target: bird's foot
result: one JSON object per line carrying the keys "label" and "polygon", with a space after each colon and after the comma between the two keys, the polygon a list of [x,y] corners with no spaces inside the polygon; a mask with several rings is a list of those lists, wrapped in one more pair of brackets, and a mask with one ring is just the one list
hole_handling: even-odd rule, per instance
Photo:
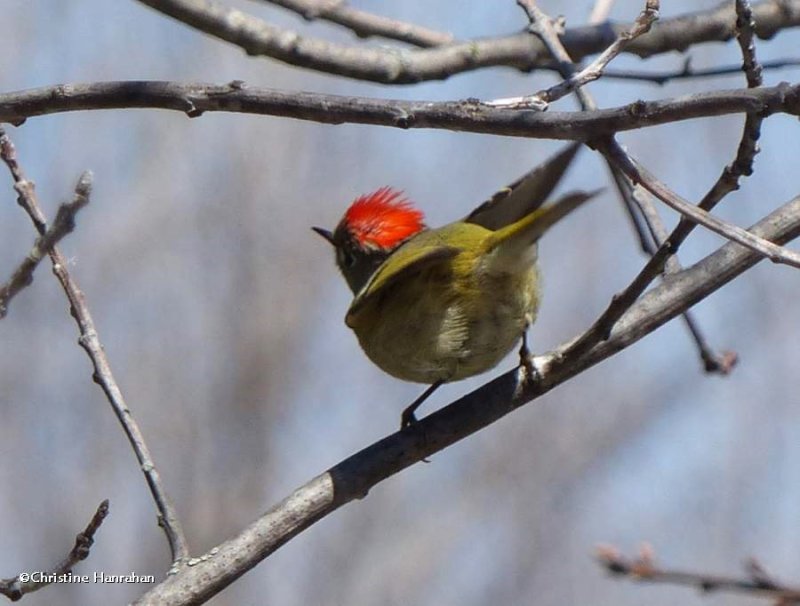
{"label": "bird's foot", "polygon": [[403,410],[401,417],[401,430],[407,429],[412,427],[418,423],[415,412],[424,401],[440,386],[444,383],[444,380],[438,380],[429,386],[422,394]]}
{"label": "bird's foot", "polygon": [[417,420],[413,407],[412,409],[413,404],[404,410],[401,416],[401,430],[407,429],[412,427],[418,423],[418,418]]}
{"label": "bird's foot", "polygon": [[531,354],[527,344],[527,331],[524,331],[522,337],[522,341],[519,352],[520,364],[520,369],[522,373],[521,381],[525,386],[536,382],[541,379],[541,374],[538,369]]}

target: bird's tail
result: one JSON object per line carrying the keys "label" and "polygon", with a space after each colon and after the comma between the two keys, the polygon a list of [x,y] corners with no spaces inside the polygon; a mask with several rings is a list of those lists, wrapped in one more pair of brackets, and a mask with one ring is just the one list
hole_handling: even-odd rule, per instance
{"label": "bird's tail", "polygon": [[600,193],[603,189],[599,189],[589,192],[580,191],[568,193],[552,204],[540,208],[511,224],[496,230],[487,240],[487,252],[500,248],[512,254],[521,254],[539,240],[542,235],[557,222],[577,208]]}

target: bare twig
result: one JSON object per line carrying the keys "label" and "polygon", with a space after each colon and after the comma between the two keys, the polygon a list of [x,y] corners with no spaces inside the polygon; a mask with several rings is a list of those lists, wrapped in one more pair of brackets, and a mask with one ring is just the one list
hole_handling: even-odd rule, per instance
{"label": "bare twig", "polygon": [[361,39],[375,36],[398,41],[423,48],[439,46],[455,42],[452,34],[437,31],[411,23],[385,17],[351,7],[343,0],[261,0],[261,1],[283,7],[300,15],[309,22],[320,19],[346,27]]}
{"label": "bare twig", "polygon": [[736,0],[735,4],[736,16],[736,38],[741,50],[743,58],[743,62],[742,69],[744,70],[749,88],[754,88],[762,85],[762,67],[757,61],[754,41],[756,26],[753,16],[752,9],[749,0]]}
{"label": "bare twig", "polygon": [[[647,0],[645,7],[637,17],[630,29],[620,33],[613,43],[606,48],[600,55],[583,69],[555,86],[536,94],[543,102],[550,103],[564,96],[574,89],[579,88],[601,77],[608,64],[621,53],[632,42],[650,30],[653,24],[659,17],[659,0]],[[536,7],[534,3],[527,1],[528,6]],[[526,2],[526,0],[519,0],[519,2]]]}
{"label": "bare twig", "polygon": [[488,105],[515,109],[531,109],[544,110],[551,103],[601,77],[607,65],[622,52],[633,41],[649,31],[658,18],[659,0],[647,0],[645,8],[639,15],[630,29],[622,32],[594,61],[578,72],[573,71],[573,60],[556,36],[556,43],[543,37],[543,30],[551,21],[532,0],[517,0],[517,4],[524,9],[530,21],[529,30],[540,37],[557,62],[566,61],[570,64],[569,76],[550,88],[542,90],[530,96],[496,100],[487,102]]}
{"label": "bare twig", "polygon": [[[733,65],[702,69],[692,69],[690,58],[686,58],[683,69],[673,71],[655,72],[635,71],[631,70],[617,71],[609,69],[604,72],[603,79],[609,79],[634,80],[662,85],[672,80],[681,79],[697,79],[718,76],[742,74],[742,65]],[[779,69],[800,66],[800,59],[780,59],[761,62],[762,71]]]}
{"label": "bare twig", "polygon": [[53,583],[64,581],[63,577],[69,577],[74,567],[89,556],[91,547],[94,542],[94,536],[108,514],[109,510],[109,500],[104,500],[98,507],[86,528],[76,536],[75,543],[72,549],[63,561],[48,571],[39,571],[35,573],[24,573],[10,579],[0,579],[0,594],[4,595],[13,601],[21,599],[25,594],[29,594]]}
{"label": "bare twig", "polygon": [[[573,346],[574,352],[589,351],[596,341],[607,335],[614,323],[622,314],[626,305],[630,305],[643,292],[664,266],[671,254],[675,253],[697,224],[684,216],[673,232],[663,243],[658,251],[629,287],[614,298],[608,308],[594,324]],[[757,146],[763,114],[748,112],[742,136],[734,162],[723,170],[721,175],[700,203],[699,208],[708,212],[728,194],[738,188],[738,181],[741,176],[751,174],[754,157],[758,150]],[[745,32],[739,39],[745,66],[751,66],[747,81],[756,84],[760,81],[760,73],[756,66],[755,53],[752,47],[752,36]],[[724,373],[737,361],[734,353],[725,352],[720,356],[710,356],[702,354],[706,367]],[[752,19],[745,14],[749,9],[744,2],[736,2],[737,20],[740,27],[746,30],[753,27]],[[618,143],[612,138],[609,143],[617,155],[625,155]],[[695,329],[690,322],[690,329],[694,334]]]}
{"label": "bare twig", "polygon": [[[60,283],[70,303],[71,313],[79,327],[80,335],[78,341],[91,360],[94,368],[93,379],[102,389],[122,426],[135,453],[156,505],[159,522],[167,536],[174,561],[182,560],[188,556],[187,542],[173,505],[168,497],[143,436],[116,382],[83,294],[67,268],[67,263],[57,247],[53,247],[49,253],[54,274]],[[38,233],[45,234],[47,230],[46,219],[36,198],[33,182],[27,180],[17,160],[15,147],[2,128],[0,128],[0,159],[6,163],[12,175],[18,195],[18,202],[30,217]]]}
{"label": "bare twig", "polygon": [[[755,156],[758,152],[758,142],[761,124],[765,116],[757,111],[750,111],[747,115],[740,142],[733,163],[724,168],[720,176],[698,205],[702,210],[711,211],[725,196],[739,188],[739,178],[752,174]],[[754,26],[749,4],[736,0],[738,40],[743,54],[743,68],[746,73],[749,88],[757,88],[761,82],[761,71],[756,59],[752,39],[752,30]],[[684,217],[668,239],[671,247],[677,249],[697,224]]]}
{"label": "bare twig", "polygon": [[657,101],[639,101],[615,108],[576,112],[515,112],[487,107],[476,100],[452,102],[409,101],[330,95],[250,87],[239,81],[224,85],[218,85],[149,81],[124,81],[62,85],[0,94],[0,122],[20,123],[29,117],[65,112],[95,109],[152,108],[175,110],[194,117],[213,111],[282,116],[331,124],[351,123],[380,125],[401,128],[431,128],[519,137],[582,141],[617,132],[705,117],[754,112],[767,116],[776,113],[800,115],[800,84],[702,93]]}
{"label": "bare twig", "polygon": [[[567,353],[571,356],[588,352],[599,342],[606,339],[615,323],[622,317],[626,309],[631,306],[657,276],[662,273],[668,258],[675,252],[694,227],[694,221],[684,218],[665,242],[628,287],[613,297],[610,305],[592,326],[578,339],[569,346]],[[700,216],[703,212],[704,225],[712,225],[732,235],[736,232],[736,238],[748,233],[735,226],[727,225],[704,212],[702,202],[697,208],[681,198],[649,174],[641,181],[644,169],[635,166],[616,141],[611,140],[603,150],[632,180],[641,182],[649,191],[672,206],[685,210],[692,215]],[[756,244],[761,254],[775,248],[793,258],[799,255],[760,238],[761,242]],[[743,240],[750,238],[746,234]]]}
{"label": "bare twig", "polygon": [[[754,158],[758,150],[757,142],[760,136],[760,128],[764,116],[754,112],[748,112],[734,162],[725,168],[717,181],[699,204],[700,208],[709,210],[730,193],[737,189],[740,177],[751,174]],[[755,28],[749,3],[745,0],[736,0],[736,15],[737,38],[743,57],[742,68],[746,75],[748,88],[756,88],[762,84],[762,67],[756,59],[753,33]],[[735,352],[724,352],[719,356],[714,355],[703,345],[701,354],[707,370],[716,371],[726,375],[737,361]],[[672,247],[678,246],[694,227],[694,223],[682,218],[676,232],[676,237],[672,237]],[[705,343],[691,318],[687,317],[688,324],[698,343]],[[659,241],[665,242],[666,238]]]}
{"label": "bare twig", "polygon": [[[621,178],[629,185],[628,190],[635,206],[645,218],[646,225],[650,232],[651,238],[642,237],[643,250],[651,257],[656,254],[658,247],[668,240],[669,235],[652,201],[652,196],[640,186],[630,186],[630,181],[614,167],[613,173]],[[718,354],[710,346],[697,321],[691,311],[687,310],[682,316],[684,323],[687,327],[697,347],[705,372],[726,375],[730,373],[738,362],[738,355],[732,351],[724,350]],[[682,269],[676,253],[667,257],[664,269],[666,275],[677,273]]]}
{"label": "bare twig", "polygon": [[[671,257],[695,226],[694,222],[683,217],[671,237],[663,243],[657,252],[629,286],[613,298],[609,306],[595,323],[579,338],[568,347],[568,355],[580,355],[589,351],[600,341],[608,337],[614,324],[644,291],[655,278],[663,272]],[[757,150],[756,143],[763,114],[749,111],[736,159],[732,167],[726,169],[715,185],[700,204],[700,209],[709,210],[738,184],[738,177],[752,170],[752,159]],[[537,33],[562,69],[562,75],[566,79],[573,69],[569,56],[555,33],[548,16],[541,14]],[[706,368],[723,373],[727,372],[736,361],[735,354],[728,352],[718,356],[709,353],[704,339],[697,337],[696,326],[691,318],[686,319],[700,349]],[[600,147],[612,146],[617,154],[627,156],[612,137],[600,139]],[[584,107],[594,107],[591,97],[581,88],[575,91]],[[628,197],[619,178],[614,176],[624,198]],[[745,55],[753,52],[744,48],[750,45],[744,44],[742,48]],[[745,10],[744,4],[737,4],[737,11]],[[745,19],[747,26],[752,26],[751,20]]]}
{"label": "bare twig", "polygon": [[800,254],[772,243],[752,234],[737,226],[716,217],[701,208],[692,204],[675,193],[637,162],[629,156],[612,137],[605,142],[600,143],[598,148],[635,183],[639,183],[651,193],[692,222],[699,224],[730,240],[751,248],[773,262],[800,268]]}
{"label": "bare twig", "polygon": [[[338,44],[305,36],[273,25],[254,16],[210,0],[138,0],[143,3],[194,28],[240,47],[250,55],[265,56],[297,66],[353,78],[390,84],[409,84],[423,81],[443,79],[455,74],[493,66],[506,66],[528,71],[550,62],[550,57],[541,42],[525,34],[477,39],[431,48],[413,50],[377,48]],[[712,41],[728,41],[734,34],[733,12],[728,1],[716,8],[687,14],[662,21],[648,37],[639,39],[626,47],[625,51],[644,57],[659,53],[684,50],[694,44]],[[612,23],[569,29],[561,39],[574,60],[579,61],[585,57],[603,51],[629,24]],[[767,0],[754,5],[753,12],[758,25],[757,35],[771,38],[778,30],[800,25],[800,0]]]}
{"label": "bare twig", "polygon": [[[373,486],[404,469],[466,437],[637,341],[735,278],[763,259],[751,250],[729,242],[714,253],[655,287],[633,306],[615,326],[610,337],[586,355],[564,359],[568,344],[536,359],[541,380],[521,383],[518,369],[508,372],[457,401],[420,420],[414,429],[397,432],[346,459],[298,489],[235,537],[223,543],[153,588],[136,603],[142,605],[198,604],[219,592],[295,536],[348,502],[364,497]],[[781,243],[800,236],[800,200],[800,196],[775,211],[750,229],[755,235]]]}
{"label": "bare twig", "polygon": [[645,554],[633,559],[625,558],[614,547],[600,547],[597,552],[597,558],[600,564],[613,574],[627,577],[640,582],[657,583],[694,587],[704,592],[720,591],[742,593],[774,600],[778,604],[786,605],[800,602],[800,588],[792,587],[779,583],[766,573],[758,563],[751,560],[746,566],[748,577],[733,577],[668,569],[657,566],[652,556]]}
{"label": "bare twig", "polygon": [[[638,208],[655,244],[661,244],[666,236],[666,230],[649,197],[638,195],[630,180],[606,157],[606,162],[616,187],[639,237],[643,250],[649,254],[655,254],[655,247],[645,232],[639,219]],[[576,67],[568,53],[561,43],[552,19],[540,10],[533,0],[517,1],[525,10],[531,23],[531,32],[539,36],[557,64],[564,81],[569,81],[575,73]],[[682,316],[698,349],[705,371],[726,374],[734,367],[737,358],[735,353],[727,352],[718,355],[709,346],[690,310],[686,310]],[[623,42],[611,44],[620,50],[649,30],[655,18],[659,7],[657,2],[648,2],[631,31],[621,36]],[[607,335],[612,325],[600,322],[611,317],[607,310],[588,332],[574,344],[573,354],[588,351],[598,339]],[[613,312],[617,320],[624,310],[623,303],[630,306],[643,291],[646,284],[634,282],[638,295],[630,288],[626,291],[629,297],[612,301]],[[583,111],[596,110],[597,106],[589,92],[583,88],[574,89]],[[673,273],[681,268],[675,255],[667,255],[664,259],[665,266],[659,267],[659,273],[665,269]]]}
{"label": "bare twig", "polygon": [[[646,234],[640,233],[640,242],[643,251],[651,257],[657,253],[659,247],[668,240],[669,235],[652,202],[650,194],[640,186],[631,186],[630,181],[614,166],[612,172],[615,179],[623,180],[619,187],[623,194],[623,198],[630,197],[631,202],[625,201],[632,219],[637,216],[636,209],[641,213],[651,237],[647,239]],[[705,372],[726,375],[730,373],[738,362],[738,356],[734,351],[725,350],[718,353],[710,346],[690,309],[681,316],[696,345]],[[676,273],[682,269],[676,254],[671,254],[666,259],[664,270],[665,275]]]}
{"label": "bare twig", "polygon": [[[336,23],[352,30],[354,34],[360,37],[377,36],[400,41],[422,48],[430,48],[453,43],[455,39],[452,34],[422,27],[406,22],[399,21],[353,8],[344,0],[260,0],[264,2],[278,5],[299,14],[307,20],[312,21],[320,19]],[[603,74],[603,78],[641,81],[662,85],[674,79],[687,79],[739,74],[741,70],[741,65],[722,66],[717,68],[691,69],[691,58],[687,57],[683,69],[660,72],[606,69]],[[615,0],[596,0],[589,19],[590,24],[595,25],[605,23]],[[784,59],[761,62],[762,70],[772,70],[800,66],[800,59]],[[538,67],[544,69],[552,69],[558,71],[558,67],[543,61]],[[671,21],[667,19],[665,27],[669,27]]]}
{"label": "bare twig", "polygon": [[75,214],[88,203],[91,190],[92,174],[88,171],[82,174],[76,186],[73,200],[60,206],[57,212],[55,220],[45,233],[37,238],[32,249],[14,272],[9,281],[0,286],[0,320],[6,316],[9,302],[18,292],[32,283],[34,271],[43,258],[48,255],[55,245],[65,236],[74,230],[75,224]]}

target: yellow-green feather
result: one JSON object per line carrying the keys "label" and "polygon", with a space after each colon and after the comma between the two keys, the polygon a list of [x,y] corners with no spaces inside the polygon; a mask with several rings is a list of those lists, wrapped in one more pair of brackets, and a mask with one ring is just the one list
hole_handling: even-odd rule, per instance
{"label": "yellow-green feather", "polygon": [[599,190],[591,192],[577,192],[566,195],[553,204],[538,209],[519,220],[491,233],[485,244],[486,253],[501,247],[519,248],[520,252],[531,246],[551,227],[561,219],[597,194]]}

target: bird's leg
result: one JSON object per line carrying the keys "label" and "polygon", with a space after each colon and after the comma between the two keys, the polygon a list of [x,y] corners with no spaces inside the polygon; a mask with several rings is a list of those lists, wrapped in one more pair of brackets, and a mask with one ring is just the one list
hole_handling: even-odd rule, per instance
{"label": "bird's leg", "polygon": [[401,429],[404,429],[417,423],[417,419],[414,413],[419,406],[439,387],[444,383],[444,380],[439,379],[431,385],[416,399],[407,407],[404,410],[401,417]]}
{"label": "bird's leg", "polygon": [[522,334],[522,340],[519,352],[520,365],[524,370],[524,382],[526,383],[540,379],[539,378],[539,372],[533,362],[532,356],[528,347],[527,340],[527,335],[528,325],[526,325]]}

